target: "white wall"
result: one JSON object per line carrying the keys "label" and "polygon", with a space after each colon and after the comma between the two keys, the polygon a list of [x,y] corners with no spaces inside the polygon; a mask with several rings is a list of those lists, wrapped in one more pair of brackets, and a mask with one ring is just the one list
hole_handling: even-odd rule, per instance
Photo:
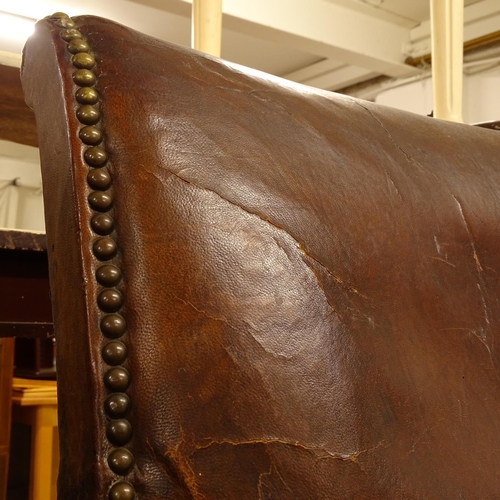
{"label": "white wall", "polygon": [[[0,141],[0,227],[39,231],[44,231],[45,227],[44,223],[43,202],[41,188],[41,178],[38,149],[36,148],[5,141]],[[19,184],[25,187],[18,187],[11,184],[15,178]]]}
{"label": "white wall", "polygon": [[[472,75],[464,75],[463,110],[464,122],[469,124],[494,120],[500,120],[500,66],[492,69]],[[404,86],[388,90],[381,93],[375,98],[374,102],[423,115],[429,114],[433,108],[432,93],[432,81],[429,77]]]}

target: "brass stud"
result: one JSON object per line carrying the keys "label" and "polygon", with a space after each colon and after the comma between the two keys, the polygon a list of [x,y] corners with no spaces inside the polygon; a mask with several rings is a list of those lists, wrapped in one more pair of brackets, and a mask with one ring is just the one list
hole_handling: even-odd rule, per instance
{"label": "brass stud", "polygon": [[127,350],[126,345],[119,341],[112,341],[106,343],[103,347],[101,352],[103,360],[109,365],[116,366],[122,364],[125,360],[127,356]]}
{"label": "brass stud", "polygon": [[103,289],[98,295],[97,301],[100,309],[105,312],[111,313],[112,312],[116,312],[120,309],[123,304],[123,297],[121,293],[117,290],[113,289]]}
{"label": "brass stud", "polygon": [[116,483],[110,488],[108,496],[108,500],[135,500],[136,497],[134,488],[130,483],[121,481]]}
{"label": "brass stud", "polygon": [[77,90],[75,94],[76,100],[81,104],[93,104],[97,103],[99,96],[98,92],[93,88],[88,87],[84,87]]}
{"label": "brass stud", "polygon": [[74,39],[78,38],[82,38],[82,35],[80,31],[76,29],[70,28],[71,29],[66,29],[62,31],[61,32],[61,36],[64,40],[68,42]]}
{"label": "brass stud", "polygon": [[88,164],[93,167],[98,167],[102,166],[106,164],[108,160],[108,156],[106,152],[100,147],[95,147],[95,146],[87,149],[84,154],[84,158],[87,163]]}
{"label": "brass stud", "polygon": [[108,457],[108,465],[112,471],[119,475],[125,475],[129,472],[133,465],[134,461],[132,453],[128,449],[124,448],[117,448],[110,453]]}
{"label": "brass stud", "polygon": [[100,113],[98,109],[93,106],[89,105],[84,105],[77,109],[76,113],[78,120],[82,123],[86,125],[92,125],[98,122],[100,118]]}
{"label": "brass stud", "polygon": [[109,395],[106,399],[104,403],[104,408],[107,416],[111,418],[121,418],[125,416],[129,412],[131,404],[129,397],[124,393],[114,393]]}
{"label": "brass stud", "polygon": [[106,264],[108,265],[102,265],[98,267],[95,273],[97,282],[102,285],[107,287],[111,287],[115,286],[120,282],[122,278],[122,274],[119,268],[113,265]]}
{"label": "brass stud", "polygon": [[116,339],[121,337],[126,331],[127,326],[124,318],[118,314],[110,314],[103,317],[100,323],[101,332],[108,338],[112,339]]}
{"label": "brass stud", "polygon": [[107,169],[103,168],[96,168],[89,171],[87,175],[87,181],[90,186],[95,189],[101,190],[105,190],[109,188],[111,184],[111,177]]}
{"label": "brass stud", "polygon": [[48,18],[54,20],[65,18],[69,18],[69,17],[66,13],[62,12],[57,12],[53,14]]}
{"label": "brass stud", "polygon": [[74,39],[69,42],[67,47],[69,52],[73,54],[76,54],[82,52],[89,52],[90,48],[88,44],[85,40],[76,38],[78,39]]}
{"label": "brass stud", "polygon": [[86,126],[79,130],[79,136],[83,143],[90,145],[95,145],[99,144],[102,140],[102,133],[97,127],[93,126]]}
{"label": "brass stud", "polygon": [[74,66],[81,69],[85,69],[89,70],[93,68],[95,64],[95,59],[93,55],[85,52],[80,52],[73,55],[72,60]]}
{"label": "brass stud", "polygon": [[111,216],[107,214],[97,214],[92,217],[91,222],[91,226],[93,231],[97,234],[103,236],[111,234],[114,230],[114,222]]}
{"label": "brass stud", "polygon": [[67,17],[63,18],[61,18],[56,21],[55,22],[54,24],[59,27],[62,28],[74,28],[76,27],[76,23],[74,21]]}
{"label": "brass stud", "polygon": [[129,387],[130,381],[130,374],[125,368],[121,367],[115,367],[110,369],[105,373],[103,378],[106,386],[109,390],[117,392],[123,392]]}
{"label": "brass stud", "polygon": [[96,211],[105,212],[109,211],[112,206],[113,202],[111,195],[107,192],[103,191],[92,191],[88,196],[88,201],[90,206]]}
{"label": "brass stud", "polygon": [[93,209],[97,211],[104,212],[108,211],[111,207],[113,203],[113,200],[111,196],[108,192],[100,191],[92,191],[88,196],[88,200],[89,204]]}
{"label": "brass stud", "polygon": [[117,251],[117,246],[115,241],[109,237],[102,237],[95,241],[93,245],[93,252],[96,257],[97,258],[102,261],[111,259],[116,255]]}
{"label": "brass stud", "polygon": [[118,446],[122,446],[127,444],[130,440],[132,436],[132,427],[129,421],[125,419],[121,419],[119,420],[113,420],[108,423],[106,430],[106,435],[108,439],[113,445]]}
{"label": "brass stud", "polygon": [[73,73],[72,78],[75,84],[84,87],[93,86],[96,82],[96,78],[95,74],[91,71],[87,69],[78,69]]}

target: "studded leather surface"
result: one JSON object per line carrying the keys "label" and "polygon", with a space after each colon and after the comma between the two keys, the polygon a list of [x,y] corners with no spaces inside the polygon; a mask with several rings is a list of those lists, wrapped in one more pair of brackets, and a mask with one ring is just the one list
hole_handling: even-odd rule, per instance
{"label": "studded leather surface", "polygon": [[[110,262],[124,274],[118,287],[128,328],[122,339],[129,353],[124,365],[130,375],[128,420],[134,432],[128,445],[135,463],[124,479],[133,485],[139,499],[494,499],[499,495],[500,406],[499,350],[500,244],[499,232],[500,138],[497,132],[425,118],[284,82],[151,38],[97,17],[74,19],[95,57],[102,130],[110,175],[118,253]],[[87,499],[106,498],[109,486],[121,477],[110,470],[107,457],[117,451],[105,438],[110,415],[102,409],[109,392],[102,379],[111,358],[104,352],[98,298],[102,288],[95,280],[94,233],[91,228],[86,166],[78,131],[70,58],[54,26],[44,20],[26,50],[23,77],[28,102],[34,107],[39,125],[57,337],[61,433],[60,498]]]}

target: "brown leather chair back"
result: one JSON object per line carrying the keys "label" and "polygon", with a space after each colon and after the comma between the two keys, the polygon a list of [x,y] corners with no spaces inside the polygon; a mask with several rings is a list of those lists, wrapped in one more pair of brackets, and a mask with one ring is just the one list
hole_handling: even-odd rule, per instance
{"label": "brown leather chair back", "polygon": [[23,81],[28,103],[35,109],[40,137],[54,316],[57,334],[61,453],[59,497],[76,500],[117,499],[493,499],[499,496],[500,404],[499,356],[500,340],[500,136],[494,131],[447,123],[288,83],[141,34],[106,20],[93,17],[68,18],[59,14],[40,22],[25,52]]}

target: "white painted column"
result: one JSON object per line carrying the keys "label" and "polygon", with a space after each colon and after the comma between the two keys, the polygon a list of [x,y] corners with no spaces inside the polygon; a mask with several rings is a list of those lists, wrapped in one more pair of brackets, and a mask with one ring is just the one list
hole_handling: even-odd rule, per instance
{"label": "white painted column", "polygon": [[432,54],[432,68],[434,103],[434,117],[455,122],[463,122],[462,113],[463,87],[463,41],[464,11],[464,0],[430,0],[431,12]]}
{"label": "white painted column", "polygon": [[192,15],[192,48],[220,58],[221,50],[222,13],[222,0],[193,0]]}

